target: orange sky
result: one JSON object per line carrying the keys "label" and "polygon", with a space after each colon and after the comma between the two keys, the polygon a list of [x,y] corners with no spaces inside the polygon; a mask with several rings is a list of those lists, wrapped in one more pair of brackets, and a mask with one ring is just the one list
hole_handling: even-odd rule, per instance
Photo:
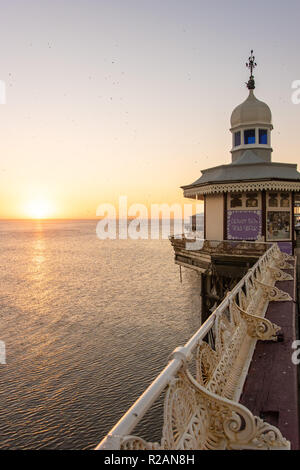
{"label": "orange sky", "polygon": [[[249,3],[232,0],[207,2],[191,0],[188,4],[171,0],[146,2],[113,0],[109,3],[90,0],[71,2],[16,0],[12,3],[0,1],[2,21],[0,44],[5,45],[1,53],[0,79],[6,82],[7,103],[0,106],[0,218],[34,217],[36,213],[53,218],[94,218],[99,203],[117,203],[119,195],[127,195],[129,203],[141,203],[149,207],[151,203],[184,203],[179,185],[189,184],[199,177],[201,169],[230,162],[231,135],[228,129],[231,110],[248,96],[245,84],[248,77],[245,62],[253,47],[258,64],[256,71],[256,96],[269,104],[273,114],[274,128],[272,139],[274,161],[299,162],[298,142],[300,107],[291,103],[291,83],[300,77],[298,62],[298,29],[300,8],[298,2],[290,0],[288,10],[283,2],[252,0],[253,11],[260,11],[259,17],[254,16],[256,37],[249,42],[253,29],[252,22],[242,21],[249,13]],[[272,6],[272,22],[269,16]]]}

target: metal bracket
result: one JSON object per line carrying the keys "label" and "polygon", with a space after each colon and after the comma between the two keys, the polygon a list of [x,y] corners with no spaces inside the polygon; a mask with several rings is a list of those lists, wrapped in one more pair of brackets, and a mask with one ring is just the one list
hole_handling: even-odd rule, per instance
{"label": "metal bracket", "polygon": [[263,283],[255,279],[254,281],[258,286],[262,288],[263,291],[266,298],[270,301],[291,301],[293,300],[291,296],[288,293],[281,290],[274,286],[271,286]]}
{"label": "metal bracket", "polygon": [[278,341],[278,333],[281,329],[279,326],[265,318],[254,315],[247,312],[242,309],[234,302],[233,306],[238,309],[238,311],[243,319],[247,322],[247,333],[252,337],[256,338],[260,340],[268,341],[272,340],[273,341]]}
{"label": "metal bracket", "polygon": [[280,269],[273,267],[269,266],[268,269],[270,270],[272,277],[275,281],[288,281],[293,280],[293,276],[285,272]]}

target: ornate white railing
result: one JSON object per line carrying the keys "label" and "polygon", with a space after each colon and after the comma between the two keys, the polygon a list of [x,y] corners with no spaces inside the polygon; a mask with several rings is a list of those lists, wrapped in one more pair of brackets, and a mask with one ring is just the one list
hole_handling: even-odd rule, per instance
{"label": "ornate white railing", "polygon": [[[240,397],[257,340],[276,340],[280,328],[263,317],[270,301],[291,301],[291,296],[274,286],[277,280],[291,280],[292,276],[281,270],[292,268],[288,260],[293,259],[280,251],[277,244],[272,244],[243,278],[227,296],[184,347],[179,347],[172,353],[169,363],[155,380],[95,449],[100,450],[133,449],[194,449],[290,449],[290,444],[278,429],[252,414],[250,410],[239,403]],[[165,391],[162,435],[160,442],[152,442],[131,434],[141,421],[144,415],[160,397]]]}

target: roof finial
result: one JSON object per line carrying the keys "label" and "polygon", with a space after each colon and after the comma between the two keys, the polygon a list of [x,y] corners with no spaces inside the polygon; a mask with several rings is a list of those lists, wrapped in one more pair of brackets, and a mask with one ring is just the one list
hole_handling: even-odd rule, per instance
{"label": "roof finial", "polygon": [[248,60],[250,61],[246,63],[246,67],[249,68],[251,74],[249,80],[247,84],[247,88],[250,90],[256,89],[255,88],[255,83],[253,73],[254,68],[258,65],[257,64],[255,61],[255,57],[253,54],[253,50],[251,50],[251,55]]}

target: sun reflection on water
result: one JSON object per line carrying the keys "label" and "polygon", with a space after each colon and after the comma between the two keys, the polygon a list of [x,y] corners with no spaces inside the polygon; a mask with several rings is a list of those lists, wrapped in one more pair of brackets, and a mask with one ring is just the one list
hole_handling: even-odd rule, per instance
{"label": "sun reflection on water", "polygon": [[43,265],[46,259],[45,255],[46,251],[46,245],[43,231],[42,224],[41,223],[37,223],[36,228],[36,237],[32,242],[32,267],[34,271],[41,271]]}

